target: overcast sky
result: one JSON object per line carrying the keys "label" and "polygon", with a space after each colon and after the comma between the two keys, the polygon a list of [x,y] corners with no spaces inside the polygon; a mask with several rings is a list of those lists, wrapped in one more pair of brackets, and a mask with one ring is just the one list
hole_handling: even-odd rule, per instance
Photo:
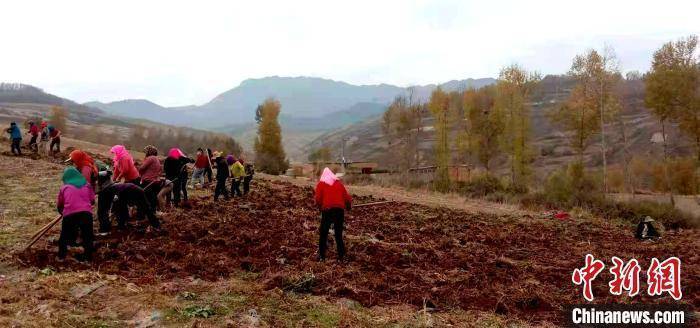
{"label": "overcast sky", "polygon": [[590,48],[602,48],[606,43],[615,48],[624,70],[647,70],[653,51],[666,41],[692,34],[700,34],[700,0],[624,1],[619,0],[551,1],[411,1],[407,0],[335,1],[173,1],[103,1],[7,0],[0,7],[0,81],[33,84],[49,92],[81,102],[94,100],[111,101],[127,98],[144,98],[169,106],[205,103],[218,94],[236,86],[244,79],[271,76],[316,76],[358,84],[390,83],[402,86],[443,82],[453,79],[496,77],[501,67],[516,62],[545,74],[566,72],[574,55]]}

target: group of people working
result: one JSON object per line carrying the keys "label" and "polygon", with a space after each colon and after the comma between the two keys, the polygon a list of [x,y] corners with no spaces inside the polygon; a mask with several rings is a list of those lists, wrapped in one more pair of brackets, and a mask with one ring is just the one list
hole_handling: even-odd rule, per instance
{"label": "group of people working", "polygon": [[[93,219],[93,208],[97,194],[97,215],[99,223],[98,234],[108,234],[112,227],[110,215],[116,216],[119,229],[127,229],[127,223],[131,218],[130,207],[134,207],[138,215],[146,217],[153,231],[162,233],[160,221],[156,214],[158,210],[164,210],[171,202],[175,207],[180,206],[188,201],[187,188],[188,173],[187,164],[195,163],[193,180],[200,180],[202,187],[207,187],[204,178],[208,169],[211,173],[212,161],[208,154],[215,156],[214,160],[219,160],[223,155],[219,152],[214,152],[198,149],[196,160],[190,159],[178,148],[171,148],[162,164],[158,156],[157,148],[150,145],[144,148],[145,157],[141,165],[137,166],[128,150],[123,145],[116,145],[109,150],[113,154],[111,170],[105,163],[94,159],[80,149],[71,152],[68,159],[73,165],[63,170],[63,184],[58,194],[57,205],[58,212],[63,216],[58,255],[59,262],[66,258],[68,246],[75,245],[79,233],[84,251],[77,259],[90,260],[94,250]],[[232,189],[234,195],[242,196],[248,192],[254,172],[251,164],[244,166],[242,160],[235,160],[231,155],[231,165],[224,168],[217,167],[217,185],[225,184],[227,179],[218,179],[222,171],[235,171]],[[242,181],[244,185],[244,193],[238,189]]]}
{"label": "group of people working", "polygon": [[[61,131],[43,120],[39,125],[32,121],[28,121],[29,129],[27,133],[31,136],[27,146],[34,152],[42,154],[49,154],[53,155],[60,152]],[[11,153],[18,156],[22,154],[21,149],[22,134],[20,129],[16,122],[11,122],[9,128],[5,131],[10,135],[11,145]],[[47,144],[49,147],[48,151],[46,148]]]}
{"label": "group of people working", "polygon": [[[222,196],[226,199],[247,194],[254,174],[253,166],[231,155],[225,156],[222,152],[198,149],[196,159],[189,159],[179,148],[171,148],[161,166],[157,148],[149,145],[144,148],[145,158],[138,168],[129,152],[122,144],[111,148],[113,166],[111,170],[105,163],[95,160],[81,150],[73,150],[69,156],[70,166],[64,170],[62,178],[63,183],[58,194],[57,210],[63,216],[61,233],[59,239],[58,260],[62,261],[66,258],[68,246],[76,246],[77,236],[81,237],[84,253],[75,257],[79,260],[91,260],[94,251],[93,210],[97,194],[97,213],[99,224],[98,234],[108,234],[112,228],[110,213],[116,216],[119,230],[127,229],[127,222],[131,219],[130,207],[135,207],[136,213],[148,219],[151,230],[162,233],[160,221],[156,215],[158,209],[164,210],[171,201],[175,207],[187,201],[187,186],[188,175],[187,164],[194,163],[193,178],[205,186],[206,171],[216,168],[216,184],[214,195],[215,202]],[[325,167],[315,188],[314,199],[321,213],[318,260],[325,261],[329,230],[333,226],[338,257],[341,261],[345,259],[345,247],[343,236],[345,211],[351,208],[352,199],[341,181],[329,168]],[[231,178],[231,192],[230,196],[226,183]]]}

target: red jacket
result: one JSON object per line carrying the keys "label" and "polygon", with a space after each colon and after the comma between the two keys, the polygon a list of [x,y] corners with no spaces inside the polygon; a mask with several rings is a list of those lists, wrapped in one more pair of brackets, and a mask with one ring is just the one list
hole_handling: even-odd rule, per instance
{"label": "red jacket", "polygon": [[208,159],[206,155],[202,154],[203,155],[198,155],[196,159],[195,166],[196,168],[200,168],[200,169],[209,167],[210,165],[209,159]]}
{"label": "red jacket", "polygon": [[322,210],[327,210],[333,208],[338,208],[345,209],[352,201],[352,197],[348,193],[345,187],[340,181],[336,181],[333,185],[329,185],[323,182],[319,182],[316,186],[315,191],[315,203],[320,206]]}
{"label": "red jacket", "polygon": [[114,181],[118,181],[122,179],[128,182],[136,179],[140,177],[139,172],[135,166],[132,158],[126,156],[120,159],[118,163],[114,163],[113,173],[114,175]]}

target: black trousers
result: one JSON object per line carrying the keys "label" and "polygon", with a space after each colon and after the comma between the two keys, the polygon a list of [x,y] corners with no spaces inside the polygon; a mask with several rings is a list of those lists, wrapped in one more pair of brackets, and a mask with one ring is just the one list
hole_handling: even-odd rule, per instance
{"label": "black trousers", "polygon": [[54,145],[56,149],[55,151],[56,153],[60,153],[60,138],[53,138],[50,143],[50,147],[49,152],[52,153],[53,153],[54,149]]}
{"label": "black trousers", "polygon": [[342,234],[343,234],[344,224],[344,209],[338,208],[332,208],[327,210],[322,211],[321,215],[322,217],[320,227],[319,250],[319,257],[324,260],[325,258],[327,247],[328,235],[331,224],[333,224],[335,234],[334,238],[336,243],[338,258],[343,259],[345,255],[345,247]]}
{"label": "black trousers", "polygon": [[92,213],[88,212],[79,212],[68,215],[62,219],[62,227],[59,239],[59,245],[58,256],[61,258],[65,258],[67,251],[67,245],[75,243],[79,232],[81,237],[85,258],[90,259],[94,250],[93,217]]}
{"label": "black trousers", "polygon": [[21,155],[21,151],[20,144],[22,139],[20,138],[13,138],[11,144],[11,152],[14,154]]}
{"label": "black trousers", "polygon": [[253,177],[251,176],[245,176],[243,182],[243,194],[246,195],[249,193],[250,189],[250,184]]}
{"label": "black trousers", "polygon": [[149,181],[145,180],[147,181],[143,181],[143,185],[147,200],[149,204],[148,205],[154,213],[158,208],[158,197],[157,199],[158,194],[162,188],[162,181]]}
{"label": "black trousers", "polygon": [[240,188],[241,180],[237,178],[235,178],[232,180],[231,189],[231,196],[233,197],[238,196],[242,196],[242,194]]}
{"label": "black trousers", "polygon": [[37,140],[38,136],[32,136],[30,140],[28,145],[30,149],[31,149],[36,152],[38,149]]}
{"label": "black trousers", "polygon": [[222,194],[225,199],[229,199],[229,195],[228,191],[226,187],[226,179],[217,179],[217,181],[214,193],[214,200],[216,201],[219,197]]}
{"label": "black trousers", "polygon": [[186,172],[173,182],[173,201],[176,206],[179,205],[182,196],[185,202],[188,200],[187,187],[187,182],[188,178]]}
{"label": "black trousers", "polygon": [[158,228],[160,227],[160,223],[154,212],[149,205],[145,193],[139,190],[137,192],[133,190],[129,190],[122,192],[118,195],[118,200],[112,205],[118,219],[118,226],[121,228],[125,228],[130,217],[129,212],[129,205],[133,205],[136,206],[138,212],[145,214],[151,226]]}

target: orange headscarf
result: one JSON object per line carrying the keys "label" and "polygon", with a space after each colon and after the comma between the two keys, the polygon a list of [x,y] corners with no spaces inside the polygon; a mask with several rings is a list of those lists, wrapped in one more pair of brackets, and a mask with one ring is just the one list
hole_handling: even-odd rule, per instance
{"label": "orange headscarf", "polygon": [[70,159],[80,172],[84,166],[90,167],[93,173],[97,174],[97,169],[93,159],[86,153],[80,150],[74,150],[69,154]]}

